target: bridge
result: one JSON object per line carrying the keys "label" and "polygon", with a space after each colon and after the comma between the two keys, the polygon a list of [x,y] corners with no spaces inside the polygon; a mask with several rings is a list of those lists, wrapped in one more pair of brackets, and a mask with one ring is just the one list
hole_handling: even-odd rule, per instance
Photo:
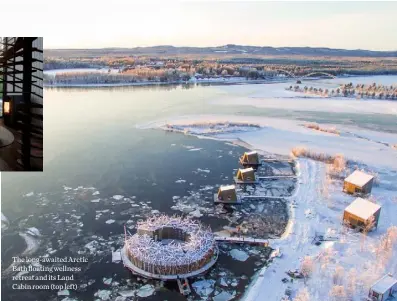
{"label": "bridge", "polygon": [[330,73],[324,72],[313,72],[303,75],[297,75],[290,71],[289,71],[282,69],[277,69],[273,70],[279,73],[282,73],[292,78],[302,79],[305,78],[309,78],[314,75],[319,75],[326,76],[330,78],[336,78],[336,76]]}
{"label": "bridge", "polygon": [[332,74],[324,72],[314,72],[307,74],[303,76],[301,76],[301,78],[305,78],[315,75],[321,75],[326,76],[332,78],[336,78],[336,76]]}

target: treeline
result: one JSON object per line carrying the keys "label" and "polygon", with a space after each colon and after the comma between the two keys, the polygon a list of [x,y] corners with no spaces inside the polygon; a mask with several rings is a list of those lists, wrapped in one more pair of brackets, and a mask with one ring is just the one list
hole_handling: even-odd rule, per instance
{"label": "treeline", "polygon": [[171,72],[157,72],[159,71],[150,74],[146,73],[133,74],[129,73],[112,73],[90,72],[78,72],[74,73],[70,72],[57,74],[54,76],[44,75],[44,83],[51,85],[62,84],[62,85],[85,84],[115,84],[147,82],[182,82],[190,79],[190,75],[185,73]]}
{"label": "treeline", "polygon": [[74,61],[50,60],[45,60],[43,66],[44,70],[66,69],[81,68],[101,68],[106,66],[104,65],[96,64],[90,63],[92,62]]}
{"label": "treeline", "polygon": [[335,76],[342,75],[382,75],[397,74],[397,61],[391,60],[338,60],[332,59],[321,61],[322,60],[299,59],[277,58],[234,58],[218,60],[208,59],[187,59],[152,57],[126,57],[102,56],[104,57],[80,58],[67,59],[59,58],[46,58],[44,64],[44,69],[85,68],[117,68],[126,71],[145,68],[167,72],[171,69],[189,73],[192,75],[196,74],[204,76],[238,76],[255,79],[261,78],[272,77],[281,74],[300,76],[306,75],[315,72],[321,72],[331,74]]}
{"label": "treeline", "polygon": [[304,86],[303,88],[298,85],[288,87],[287,90],[329,97],[353,97],[365,99],[365,98],[374,99],[397,100],[397,86],[389,85],[391,86],[382,85],[378,85],[375,83],[369,84],[371,85],[359,84],[353,85],[353,83],[349,83],[343,85],[338,88],[329,90],[330,89],[326,89],[313,87]]}

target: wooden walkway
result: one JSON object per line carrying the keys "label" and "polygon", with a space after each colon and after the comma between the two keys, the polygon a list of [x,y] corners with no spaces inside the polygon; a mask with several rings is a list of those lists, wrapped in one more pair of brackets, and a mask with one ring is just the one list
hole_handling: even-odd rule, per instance
{"label": "wooden walkway", "polygon": [[239,236],[241,237],[233,237],[219,236],[215,236],[215,240],[219,242],[233,243],[236,244],[243,244],[260,245],[269,246],[269,240],[267,239],[262,239],[247,237]]}
{"label": "wooden walkway", "polygon": [[297,178],[297,176],[293,175],[274,175],[270,176],[258,176],[257,179],[262,180],[266,179],[270,179],[287,178]]}
{"label": "wooden walkway", "polygon": [[267,158],[265,159],[261,159],[260,162],[287,162],[292,163],[295,161],[291,159],[286,159],[278,158],[280,159],[273,158],[275,159],[271,158]]}
{"label": "wooden walkway", "polygon": [[241,196],[241,200],[248,199],[255,201],[255,200],[260,201],[264,199],[286,199],[292,197],[290,196],[276,196],[258,195],[249,195],[245,196]]}
{"label": "wooden walkway", "polygon": [[191,291],[188,280],[187,278],[182,279],[182,282],[178,277],[177,281],[178,287],[182,295],[188,295],[192,292]]}

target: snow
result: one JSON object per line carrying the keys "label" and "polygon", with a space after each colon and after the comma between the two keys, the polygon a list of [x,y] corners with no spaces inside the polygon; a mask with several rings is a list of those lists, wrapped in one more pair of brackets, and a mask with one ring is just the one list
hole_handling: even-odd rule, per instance
{"label": "snow", "polygon": [[254,171],[252,167],[248,167],[250,168],[240,169],[239,170],[240,172],[244,174],[245,173],[249,173]]}
{"label": "snow", "polygon": [[251,155],[255,155],[258,153],[255,151],[252,151],[244,153],[249,156]]}
{"label": "snow", "polygon": [[[354,277],[349,276],[352,270],[357,271],[357,288],[349,300],[359,301],[368,296],[369,287],[387,272],[397,273],[397,247],[393,248],[393,253],[379,266],[379,259],[376,251],[389,227],[397,224],[396,208],[397,204],[397,151],[390,146],[397,143],[395,132],[387,133],[351,125],[344,121],[335,125],[340,135],[311,130],[303,127],[301,120],[267,117],[238,112],[238,114],[187,115],[160,120],[137,127],[171,129],[186,134],[214,138],[274,154],[289,155],[292,148],[298,146],[307,146],[311,151],[333,155],[343,153],[344,157],[355,165],[366,165],[364,169],[376,172],[380,177],[380,183],[374,186],[370,197],[375,199],[382,209],[377,229],[365,236],[343,226],[341,221],[344,209],[355,199],[351,196],[343,193],[343,178],[331,179],[331,183],[326,182],[326,165],[309,159],[298,159],[296,163],[297,167],[297,186],[292,196],[288,196],[289,221],[282,238],[270,240],[270,246],[276,250],[283,250],[272,256],[270,265],[259,270],[242,300],[281,300],[284,296],[287,288],[292,290],[292,299],[300,289],[307,287],[312,300],[331,300],[329,294],[334,284],[333,275],[339,266],[346,270],[343,285]],[[230,106],[253,106],[257,108],[269,108],[298,111],[321,112],[329,115],[340,116],[333,113],[356,114],[366,120],[368,114],[380,114],[397,115],[397,102],[378,100],[361,101],[349,99],[307,98],[297,97],[296,93],[285,90],[286,84],[226,86],[219,87],[221,96],[210,100],[212,104]],[[306,285],[303,280],[296,279],[292,282],[283,283],[287,271],[300,269],[304,257],[312,258],[315,266],[312,277],[307,278]],[[322,84],[329,88],[336,87],[342,82],[379,82],[375,77],[361,78],[356,78],[314,81],[308,85]],[[318,246],[312,242],[320,235],[327,239]],[[328,187],[329,191],[328,195],[323,191],[322,187]],[[397,83],[397,77],[386,77],[393,80]],[[329,258],[329,262],[324,264],[325,258]],[[303,113],[300,119],[305,119]]]}
{"label": "snow", "polygon": [[143,286],[138,290],[137,295],[137,296],[142,297],[146,297],[150,296],[154,293],[155,289],[153,285],[148,284]]}
{"label": "snow", "polygon": [[105,223],[107,224],[111,224],[115,222],[115,220],[111,219],[107,220]]}
{"label": "snow", "polygon": [[[232,106],[253,106],[259,108],[279,109],[281,107],[285,110],[321,112],[344,113],[359,113],[363,114],[367,113],[390,114],[397,114],[397,102],[382,100],[361,100],[342,97],[329,99],[328,97],[320,97],[316,95],[311,96],[307,95],[302,96],[300,92],[289,91],[284,90],[291,85],[288,83],[275,83],[268,85],[245,85],[241,86],[233,85],[219,87],[223,96],[215,99],[213,103],[217,105]],[[300,86],[319,86],[323,88],[334,89],[338,87],[341,82],[347,83],[354,79],[336,79],[334,80],[326,80],[310,81],[310,83],[301,84]],[[395,75],[388,78],[394,78],[394,83],[397,82]],[[372,81],[376,81],[375,77],[366,77],[372,79]]]}
{"label": "snow", "polygon": [[244,301],[258,300],[261,298],[267,300],[281,300],[285,293],[281,280],[286,277],[286,271],[293,269],[298,268],[301,258],[308,254],[314,247],[310,242],[310,236],[314,233],[315,229],[320,227],[316,219],[307,219],[305,213],[306,210],[314,206],[321,198],[317,189],[324,177],[325,168],[318,163],[305,159],[299,160],[301,178],[299,180],[300,183],[296,192],[295,203],[300,205],[296,208],[290,207],[290,218],[289,225],[281,239],[269,243],[272,248],[280,248],[284,249],[282,258],[275,258],[269,268],[265,267],[260,271],[260,275],[253,283],[244,297]]}
{"label": "snow", "polygon": [[235,190],[235,185],[226,185],[224,186],[220,186],[220,190],[223,191],[231,190]]}
{"label": "snow", "polygon": [[374,291],[380,294],[383,294],[391,288],[397,285],[397,279],[393,277],[390,275],[386,275],[379,280],[370,288]]}
{"label": "snow", "polygon": [[[137,125],[137,127],[142,129],[155,128],[162,128],[166,125],[179,128],[182,133],[187,127],[190,135],[195,135],[199,137],[206,137],[208,132],[217,124],[220,128],[211,135],[211,137],[222,140],[227,140],[243,146],[249,145],[253,148],[262,150],[273,154],[286,155],[290,155],[291,149],[297,146],[308,146],[312,151],[334,155],[342,152],[347,159],[364,162],[371,162],[372,165],[383,166],[397,169],[397,154],[396,150],[387,145],[381,144],[374,134],[378,132],[372,132],[370,136],[363,138],[357,127],[345,125],[341,128],[336,124],[336,128],[341,132],[340,136],[319,131],[314,131],[303,126],[301,121],[288,119],[259,116],[239,115],[218,115],[204,114],[202,115],[186,115],[174,117],[172,123],[167,119],[162,119],[149,123]],[[385,133],[379,133],[383,140]],[[392,140],[391,134],[389,134],[387,139]],[[357,131],[359,135],[352,135]],[[281,104],[277,102],[278,108]]]}
{"label": "snow", "polygon": [[236,249],[232,249],[229,253],[232,258],[239,261],[246,261],[249,257],[249,255],[245,252],[241,250]]}
{"label": "snow", "polygon": [[113,199],[118,200],[120,200],[124,198],[124,196],[122,195],[115,195],[114,194]]}
{"label": "snow", "polygon": [[367,220],[377,212],[381,207],[379,205],[369,201],[361,198],[357,198],[344,210],[348,212],[359,217],[365,221]]}
{"label": "snow", "polygon": [[357,170],[356,170],[344,180],[347,182],[353,184],[357,186],[362,187],[374,178],[372,175],[369,175],[361,171]]}

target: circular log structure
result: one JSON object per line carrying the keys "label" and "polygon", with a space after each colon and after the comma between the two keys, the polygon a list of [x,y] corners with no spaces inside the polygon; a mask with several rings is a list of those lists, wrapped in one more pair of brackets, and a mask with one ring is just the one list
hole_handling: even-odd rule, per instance
{"label": "circular log structure", "polygon": [[123,264],[135,273],[147,277],[161,279],[167,279],[186,278],[198,275],[206,271],[216,262],[218,255],[218,247],[214,236],[210,228],[205,228],[197,221],[180,217],[169,217],[164,215],[159,217],[154,217],[142,222],[138,222],[136,234],[126,238],[125,245],[122,251]]}

